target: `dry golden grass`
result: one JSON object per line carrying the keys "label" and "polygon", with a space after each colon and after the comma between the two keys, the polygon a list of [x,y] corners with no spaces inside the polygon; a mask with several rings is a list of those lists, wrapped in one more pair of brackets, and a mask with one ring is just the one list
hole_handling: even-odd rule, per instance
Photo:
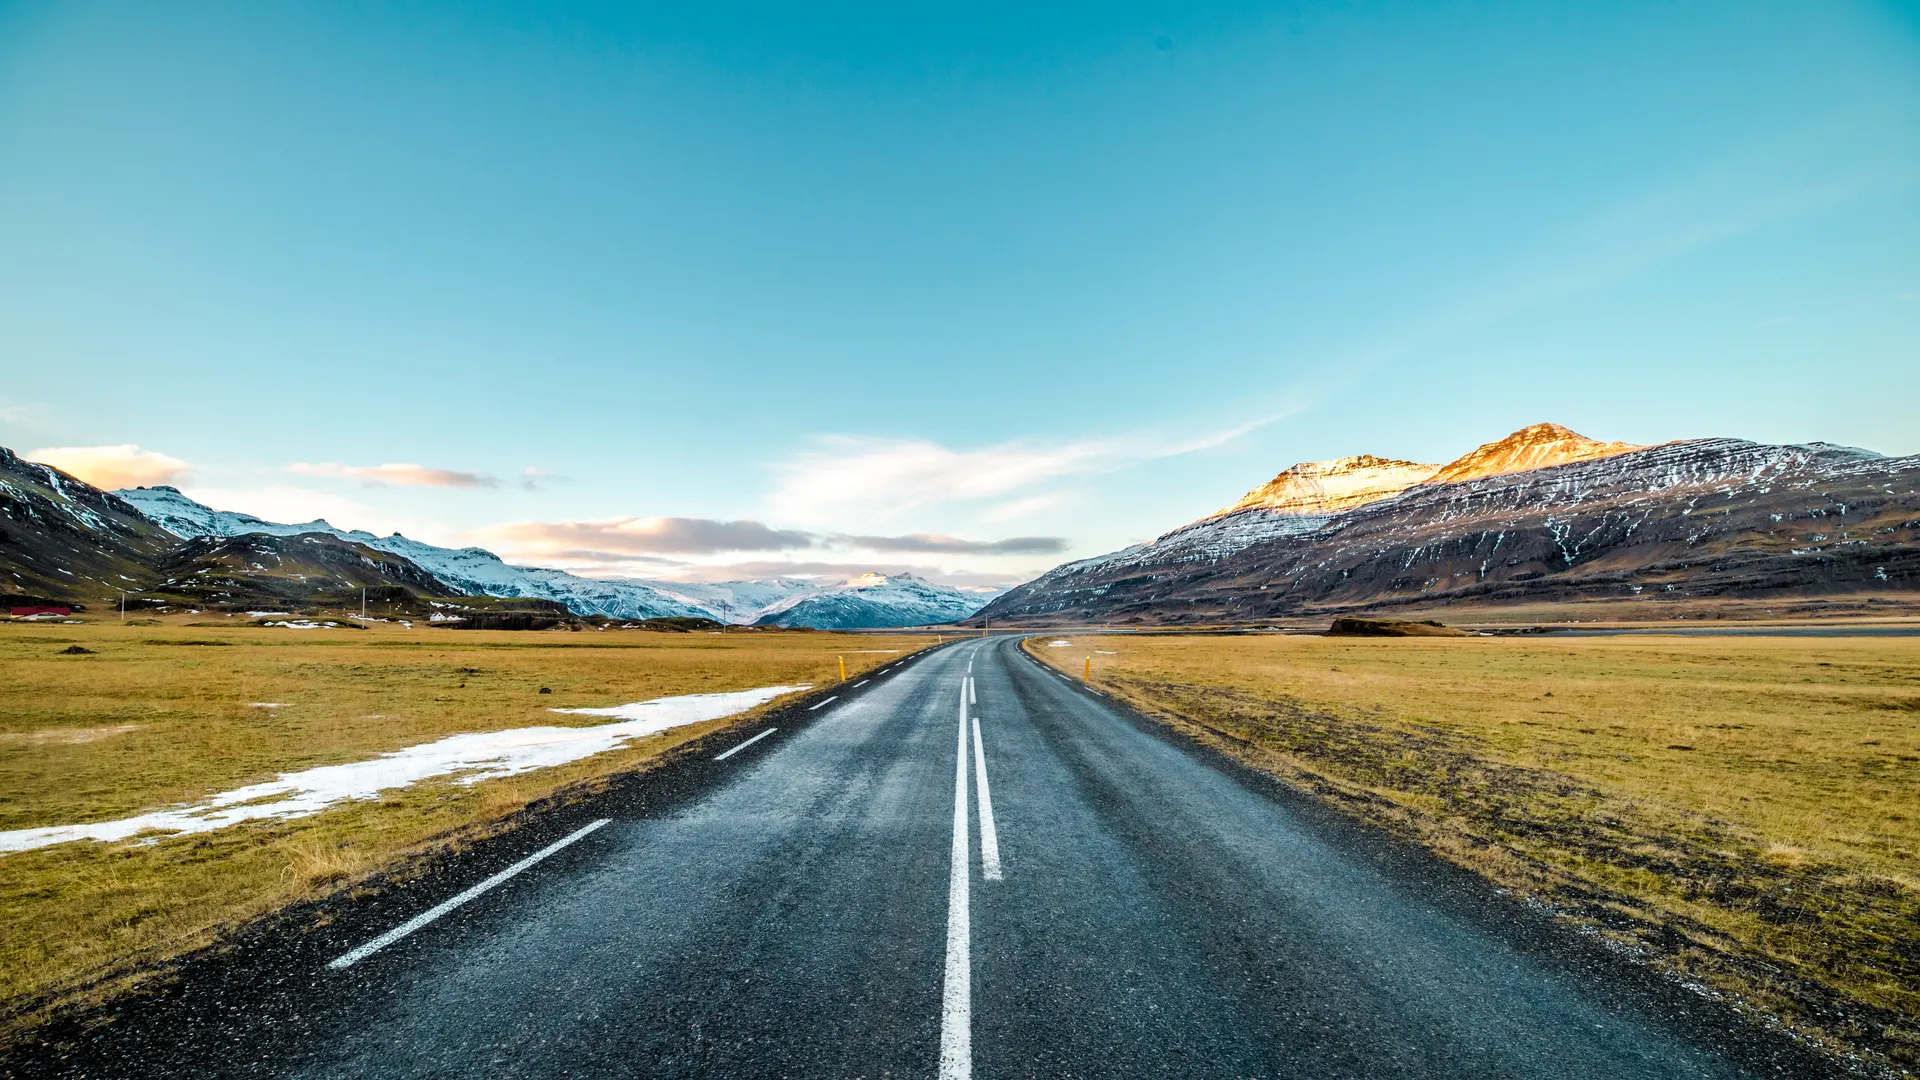
{"label": "dry golden grass", "polygon": [[[360,760],[453,733],[603,721],[548,712],[549,708],[611,705],[668,695],[835,682],[842,655],[850,677],[882,664],[933,639],[804,633],[485,632],[398,629],[312,631],[188,626],[0,625],[0,830],[97,821],[185,802],[310,766]],[[295,821],[255,823],[149,843],[72,843],[0,856],[0,992],[15,1030],[53,1009],[112,991],[160,960],[214,941],[223,931],[299,900],[324,895],[426,853],[483,835],[530,802],[646,764],[674,747],[740,720],[736,717],[683,727],[580,762],[473,785],[427,783]],[[76,643],[93,655],[61,655]]]}
{"label": "dry golden grass", "polygon": [[1414,837],[1453,861],[1560,906],[1568,915],[1812,1032],[1840,1038],[1907,1065],[1920,1057],[1920,639],[1775,637],[1401,638],[1143,636],[1078,638],[1073,648],[1033,647],[1033,654],[1077,677],[1091,654],[1096,684],[1230,753]]}

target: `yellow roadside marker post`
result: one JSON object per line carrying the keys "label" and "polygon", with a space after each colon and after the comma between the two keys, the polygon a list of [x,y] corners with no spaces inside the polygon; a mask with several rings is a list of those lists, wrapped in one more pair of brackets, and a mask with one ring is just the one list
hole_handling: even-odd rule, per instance
{"label": "yellow roadside marker post", "polygon": [[847,679],[844,657],[837,657],[839,663],[840,677],[840,681],[844,683]]}
{"label": "yellow roadside marker post", "polygon": [[1083,681],[1090,682],[1091,678],[1091,655],[1086,657],[1085,666],[1085,675]]}

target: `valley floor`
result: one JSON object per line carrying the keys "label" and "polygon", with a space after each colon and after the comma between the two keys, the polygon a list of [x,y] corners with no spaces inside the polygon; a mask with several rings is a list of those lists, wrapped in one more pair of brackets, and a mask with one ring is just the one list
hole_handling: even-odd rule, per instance
{"label": "valley floor", "polygon": [[[0,832],[110,821],[206,800],[289,774],[322,778],[343,791],[365,786],[369,759],[471,733],[495,733],[484,754],[510,729],[603,726],[610,718],[551,711],[614,706],[667,696],[833,686],[843,657],[850,678],[919,648],[922,639],[813,633],[465,632],[375,624],[371,629],[314,630],[196,625],[177,619],[152,625],[25,623],[0,624]],[[214,942],[233,927],[299,901],[336,892],[499,831],[530,803],[588,793],[611,775],[648,767],[676,749],[773,706],[680,724],[585,757],[553,740],[522,749],[520,764],[544,754],[552,766],[467,785],[436,756],[423,777],[304,816],[108,843],[81,841],[0,853],[0,1021],[15,1031],[63,1006],[111,995],[169,958]]]}
{"label": "valley floor", "polygon": [[1094,635],[1029,638],[1029,652],[1078,679],[1091,667],[1093,684],[1208,745],[1422,843],[1447,859],[1514,890],[1711,995],[1724,995],[1830,1046],[1910,1069],[1920,1064],[1920,687],[1920,637],[1673,636],[1354,639],[1308,636]]}

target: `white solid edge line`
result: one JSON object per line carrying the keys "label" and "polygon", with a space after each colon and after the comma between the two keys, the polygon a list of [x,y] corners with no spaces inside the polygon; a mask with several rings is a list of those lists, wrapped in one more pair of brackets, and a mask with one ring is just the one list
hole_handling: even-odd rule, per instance
{"label": "white solid edge line", "polygon": [[714,756],[713,760],[718,761],[726,759],[777,731],[777,728],[770,728],[719,754]]}
{"label": "white solid edge line", "polygon": [[814,711],[837,700],[837,696],[828,698],[809,707],[806,711]]}
{"label": "white solid edge line", "polygon": [[1002,881],[1002,870],[997,840],[997,830],[993,812],[979,721],[976,716],[972,722],[975,774],[977,785],[978,811],[983,871],[983,877],[989,881]]}
{"label": "white solid edge line", "polygon": [[954,813],[950,866],[949,911],[942,1005],[939,1071],[940,1080],[971,1080],[969,849],[967,813],[967,729],[966,703],[963,690],[959,710]]}
{"label": "white solid edge line", "polygon": [[327,967],[332,970],[342,970],[436,920],[515,876],[591,833],[610,823],[610,819],[599,819],[517,862],[512,865],[328,963]]}

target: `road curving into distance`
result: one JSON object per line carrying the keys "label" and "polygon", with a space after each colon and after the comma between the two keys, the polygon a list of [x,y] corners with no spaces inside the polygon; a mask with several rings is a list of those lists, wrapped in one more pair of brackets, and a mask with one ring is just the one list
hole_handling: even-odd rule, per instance
{"label": "road curving into distance", "polygon": [[195,964],[186,977],[212,989],[137,1010],[52,1057],[16,1064],[15,1075],[343,1077],[885,1077],[1720,1078],[1824,1075],[1828,1068],[1795,1045],[1615,956],[1474,879],[1159,731],[1021,653],[1016,638],[967,639],[892,667],[772,731],[748,729],[704,758],[685,796],[657,805],[611,800],[471,882],[425,882],[371,927],[348,922],[298,943]]}

